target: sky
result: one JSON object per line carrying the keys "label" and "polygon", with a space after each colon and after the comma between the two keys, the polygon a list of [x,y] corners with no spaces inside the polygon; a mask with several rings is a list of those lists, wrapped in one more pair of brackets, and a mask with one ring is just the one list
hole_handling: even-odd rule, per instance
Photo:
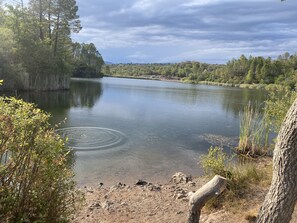
{"label": "sky", "polygon": [[224,63],[233,58],[237,58],[243,54],[247,56],[262,56],[275,58],[286,51],[293,55],[297,50],[297,0],[287,0],[283,2],[279,0],[76,0],[79,10],[79,14],[83,29],[77,34],[72,35],[73,40],[79,42],[94,43],[105,61],[116,63],[170,63],[186,61],[197,61],[209,63]]}
{"label": "sky", "polygon": [[74,40],[80,42],[93,42],[106,61],[117,63],[169,63],[185,61],[197,61],[211,63],[224,63],[233,58],[238,58],[242,54],[249,56],[262,56],[275,58],[286,51],[293,55],[297,50],[297,0],[289,0],[282,2],[278,0],[99,0],[77,0],[80,18],[83,28],[79,34],[72,35]]}

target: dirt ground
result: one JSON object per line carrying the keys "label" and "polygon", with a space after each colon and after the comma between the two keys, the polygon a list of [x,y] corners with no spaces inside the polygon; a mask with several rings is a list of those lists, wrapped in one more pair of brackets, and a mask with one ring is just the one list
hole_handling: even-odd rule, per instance
{"label": "dirt ground", "polygon": [[[78,211],[72,219],[72,223],[79,223],[83,222],[90,223],[144,223],[148,222],[159,223],[180,223],[187,222],[188,212],[188,193],[196,190],[206,183],[206,179],[200,178],[192,179],[181,173],[177,173],[165,185],[154,184],[143,181],[139,181],[132,185],[127,185],[120,183],[110,187],[106,187],[102,185],[97,188],[93,188],[85,187],[81,189],[85,194],[86,199],[80,211]],[[224,223],[238,223],[253,222],[254,217],[257,213],[264,198],[268,188],[257,188],[254,193],[249,195],[245,200],[239,201],[238,207],[222,207],[215,209],[203,208],[200,221],[204,223],[213,223],[217,222]],[[295,211],[293,218],[292,223],[297,223],[297,216]]]}

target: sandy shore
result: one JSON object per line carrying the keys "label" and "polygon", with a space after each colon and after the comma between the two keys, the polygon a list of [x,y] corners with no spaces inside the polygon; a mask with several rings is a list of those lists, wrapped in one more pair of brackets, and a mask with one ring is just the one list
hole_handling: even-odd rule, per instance
{"label": "sandy shore", "polygon": [[[85,194],[86,200],[80,209],[72,219],[73,223],[87,222],[90,223],[112,223],[116,222],[129,223],[144,223],[148,222],[161,223],[167,222],[174,223],[181,223],[187,221],[188,211],[188,193],[196,190],[206,183],[205,178],[197,178],[193,179],[184,175],[180,180],[168,179],[167,183],[162,185],[141,181],[132,185],[127,185],[123,183],[116,184],[110,187],[100,186],[97,188],[85,187],[81,189]],[[249,194],[247,198],[239,201],[238,206],[233,208],[221,206],[216,209],[203,208],[200,222],[210,223],[213,222],[227,223],[252,222],[253,218],[257,213],[264,198],[268,188],[256,188],[254,193]],[[297,222],[296,217],[293,222]]]}

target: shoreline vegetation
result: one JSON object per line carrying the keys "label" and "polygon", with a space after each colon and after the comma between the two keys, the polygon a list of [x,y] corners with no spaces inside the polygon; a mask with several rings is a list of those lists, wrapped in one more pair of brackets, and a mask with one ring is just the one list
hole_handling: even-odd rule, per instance
{"label": "shoreline vegetation", "polygon": [[168,78],[160,76],[129,76],[107,75],[102,76],[105,77],[109,77],[127,79],[151,80],[159,81],[174,82],[190,84],[205,85],[218,86],[229,87],[233,87],[251,89],[258,89],[271,90],[284,89],[288,89],[290,88],[280,84],[255,84],[257,83],[249,84],[240,84],[226,83],[211,81],[201,81],[195,82],[187,80],[176,78]]}
{"label": "shoreline vegetation", "polygon": [[196,61],[190,61],[175,63],[159,63],[139,64],[135,63],[121,64],[105,64],[102,69],[104,76],[123,77],[154,80],[175,81],[194,84],[205,84],[212,85],[258,89],[268,88],[269,90],[281,86],[294,90],[297,82],[297,54],[291,55],[289,53],[285,53],[277,57],[276,59],[260,57],[255,57],[251,56],[247,58],[246,56],[242,55],[237,59],[233,59],[224,64],[209,64]]}

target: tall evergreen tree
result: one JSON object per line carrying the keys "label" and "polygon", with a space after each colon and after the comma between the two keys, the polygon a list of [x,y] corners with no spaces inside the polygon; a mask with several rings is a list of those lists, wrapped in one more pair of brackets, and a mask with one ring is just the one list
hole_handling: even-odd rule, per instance
{"label": "tall evergreen tree", "polygon": [[69,79],[72,71],[71,32],[78,32],[81,28],[77,13],[76,0],[30,0],[27,7],[13,6],[7,6],[6,14],[6,28],[12,30],[14,39],[16,46],[16,57],[23,66],[29,75],[28,81],[29,83],[27,88],[43,90],[51,90],[65,88],[69,88]]}
{"label": "tall evergreen tree", "polygon": [[100,77],[103,75],[101,72],[102,67],[104,63],[103,59],[101,55],[93,43],[88,44],[84,44],[74,43],[73,46],[74,69],[73,76],[76,77]]}

